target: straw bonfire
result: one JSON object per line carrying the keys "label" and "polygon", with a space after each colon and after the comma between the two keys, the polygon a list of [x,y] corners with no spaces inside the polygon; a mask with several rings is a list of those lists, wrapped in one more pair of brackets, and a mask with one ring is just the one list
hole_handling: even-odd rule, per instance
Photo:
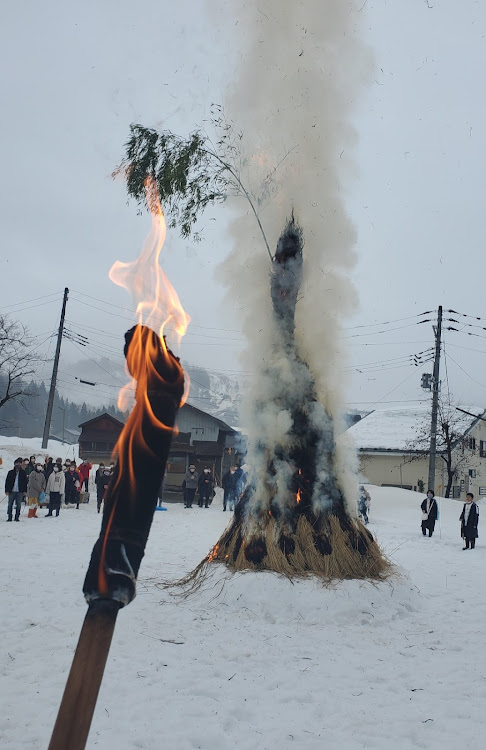
{"label": "straw bonfire", "polygon": [[[271,395],[264,403],[254,400],[252,410],[255,420],[262,413],[275,415],[278,427],[267,441],[264,430],[256,444],[249,445],[248,458],[251,467],[245,488],[236,506],[231,523],[203,561],[181,583],[194,583],[215,563],[222,563],[232,571],[267,570],[291,577],[314,575],[326,580],[349,578],[382,578],[389,572],[389,565],[371,534],[350,511],[338,477],[334,421],[318,398],[312,371],[300,353],[295,338],[295,313],[302,277],[304,258],[304,233],[292,214],[287,222],[271,260],[269,291],[273,321],[272,353],[257,375],[264,381],[272,383]],[[156,185],[162,205],[168,206],[168,225],[179,227],[183,236],[188,236],[199,212],[208,204],[221,200],[231,189],[252,201],[228,161],[213,153],[198,132],[185,141],[169,132],[161,133],[134,124],[127,146],[126,158],[119,169],[126,177],[129,195],[148,206],[144,186],[148,177]]]}

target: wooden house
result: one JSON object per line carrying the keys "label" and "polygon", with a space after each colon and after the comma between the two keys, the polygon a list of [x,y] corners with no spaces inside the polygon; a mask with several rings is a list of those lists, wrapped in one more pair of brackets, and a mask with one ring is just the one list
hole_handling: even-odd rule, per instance
{"label": "wooden house", "polygon": [[[235,447],[236,431],[221,420],[187,403],[178,412],[176,424],[177,430],[174,435],[167,465],[165,486],[179,489],[189,465],[194,464],[199,473],[208,465],[218,480],[234,461],[237,455]],[[79,454],[81,459],[87,458],[91,463],[106,462],[111,457],[124,424],[106,412],[80,425],[81,433],[79,440]]]}

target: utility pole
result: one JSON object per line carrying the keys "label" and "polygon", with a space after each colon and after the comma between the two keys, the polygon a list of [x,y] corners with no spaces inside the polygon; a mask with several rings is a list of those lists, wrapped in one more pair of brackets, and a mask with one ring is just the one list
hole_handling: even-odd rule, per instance
{"label": "utility pole", "polygon": [[42,442],[42,449],[48,448],[47,447],[49,436],[54,400],[57,378],[59,359],[64,326],[65,313],[69,290],[69,289],[65,287],[64,294],[59,327],[58,332],[56,349],[54,359],[47,409]]}
{"label": "utility pole", "polygon": [[437,327],[434,326],[435,340],[435,353],[433,373],[432,392],[432,407],[429,462],[428,488],[435,492],[436,447],[439,386],[439,374],[440,362],[441,340],[442,318],[442,306],[439,306],[438,311]]}

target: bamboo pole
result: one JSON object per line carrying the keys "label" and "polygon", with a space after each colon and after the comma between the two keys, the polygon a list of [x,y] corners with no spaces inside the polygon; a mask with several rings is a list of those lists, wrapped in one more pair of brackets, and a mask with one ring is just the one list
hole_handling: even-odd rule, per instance
{"label": "bamboo pole", "polygon": [[98,600],[90,604],[84,620],[52,735],[48,750],[83,750],[86,744],[110,647],[120,604],[110,600]]}

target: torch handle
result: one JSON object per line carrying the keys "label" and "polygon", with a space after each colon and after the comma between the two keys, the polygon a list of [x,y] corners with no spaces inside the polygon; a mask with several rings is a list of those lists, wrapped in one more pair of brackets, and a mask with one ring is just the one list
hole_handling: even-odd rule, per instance
{"label": "torch handle", "polygon": [[95,600],[89,607],[82,628],[52,735],[48,750],[84,750],[86,744],[109,651],[119,609],[119,603],[109,600]]}

